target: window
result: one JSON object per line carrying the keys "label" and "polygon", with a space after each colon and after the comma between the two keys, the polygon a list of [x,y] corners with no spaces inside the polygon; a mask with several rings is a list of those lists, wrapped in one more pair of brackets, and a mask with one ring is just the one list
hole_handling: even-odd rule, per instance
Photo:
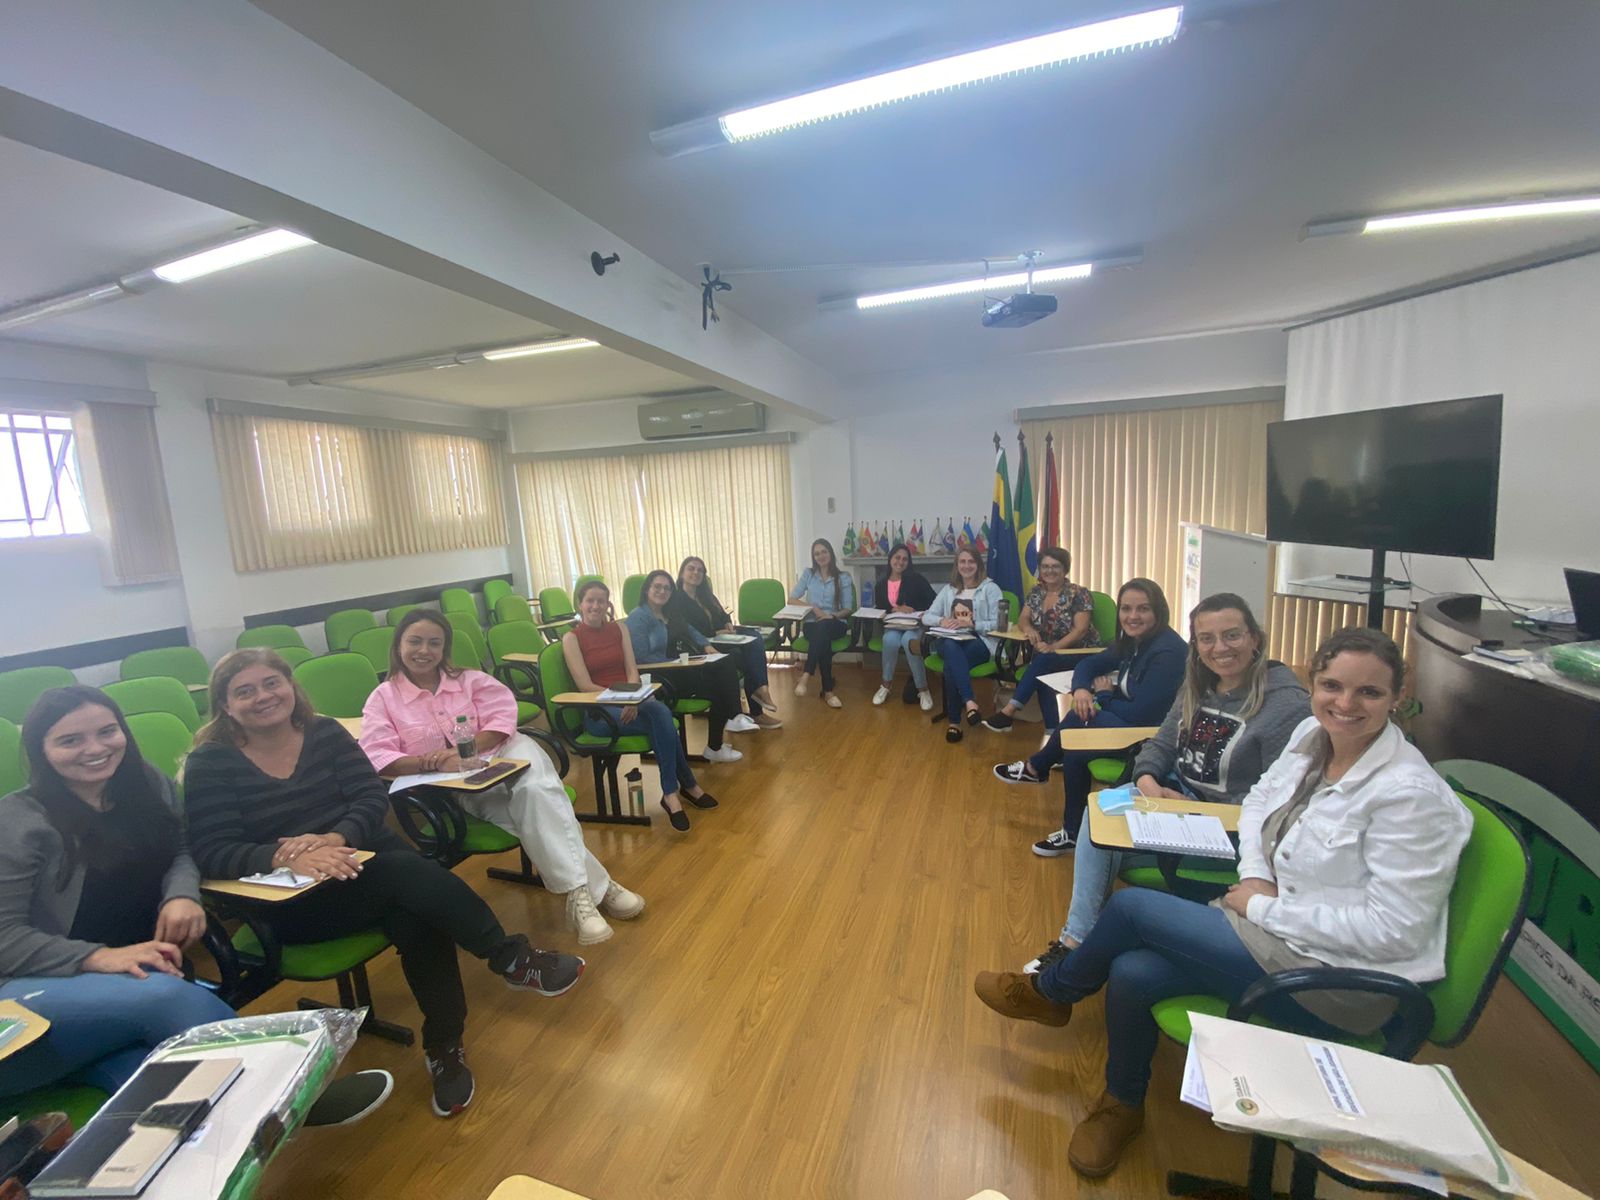
{"label": "window", "polygon": [[0,410],[0,538],[48,537],[90,532],[72,417],[57,414]]}

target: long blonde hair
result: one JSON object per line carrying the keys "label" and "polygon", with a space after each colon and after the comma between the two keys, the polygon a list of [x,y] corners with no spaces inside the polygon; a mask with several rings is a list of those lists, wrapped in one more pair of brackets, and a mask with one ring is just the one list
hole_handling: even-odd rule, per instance
{"label": "long blonde hair", "polygon": [[292,689],[294,701],[290,720],[295,728],[304,730],[315,716],[315,709],[306,693],[295,679],[290,665],[274,649],[257,647],[236,650],[224,656],[213,668],[208,689],[212,719],[196,733],[194,747],[210,744],[243,745],[247,739],[243,730],[226,711],[229,686],[233,678],[246,669],[255,666],[264,666],[283,675]]}
{"label": "long blonde hair", "polygon": [[1248,604],[1242,597],[1232,593],[1218,593],[1203,599],[1190,613],[1188,658],[1182,691],[1183,703],[1183,728],[1188,729],[1207,695],[1213,692],[1220,679],[1200,658],[1195,636],[1195,618],[1201,615],[1235,609],[1241,613],[1248,631],[1256,638],[1256,652],[1246,672],[1243,685],[1246,690],[1246,701],[1237,714],[1244,721],[1258,713],[1264,702],[1268,667],[1266,652],[1267,637]]}

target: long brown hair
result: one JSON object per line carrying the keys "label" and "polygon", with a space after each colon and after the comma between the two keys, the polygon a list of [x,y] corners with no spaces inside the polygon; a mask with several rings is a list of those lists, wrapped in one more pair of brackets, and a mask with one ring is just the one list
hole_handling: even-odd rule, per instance
{"label": "long brown hair", "polygon": [[[1368,654],[1382,662],[1391,672],[1391,689],[1397,700],[1404,686],[1406,671],[1403,657],[1396,643],[1383,631],[1366,627],[1352,627],[1334,631],[1323,640],[1313,655],[1309,675],[1314,689],[1317,676],[1326,670],[1335,658],[1344,653]],[[1291,798],[1291,805],[1299,803],[1319,786],[1332,755],[1332,742],[1326,730],[1319,725],[1315,732],[1305,773]]]}
{"label": "long brown hair", "polygon": [[976,564],[977,570],[973,585],[974,590],[986,580],[987,576],[984,558],[971,548],[962,548],[957,550],[952,566],[952,572],[950,580],[950,585],[958,591],[966,586],[959,570],[959,561],[962,555],[966,554],[973,558]]}
{"label": "long brown hair", "polygon": [[426,608],[415,608],[406,613],[396,627],[391,643],[389,655],[389,678],[403,677],[415,683],[404,666],[401,655],[401,643],[403,635],[412,625],[425,621],[434,624],[443,631],[443,651],[440,669],[443,675],[453,678],[459,677],[465,669],[454,664],[452,658],[454,630],[447,618],[438,610]]}
{"label": "long brown hair", "polygon": [[841,571],[837,556],[831,543],[826,538],[819,538],[812,543],[811,550],[812,561],[810,569],[816,570],[815,551],[819,545],[827,549],[829,564],[829,577],[833,581],[834,597],[834,612],[842,608],[842,586],[840,577]]}
{"label": "long brown hair", "polygon": [[280,674],[289,682],[294,698],[290,721],[294,728],[304,730],[316,715],[311,701],[294,676],[290,665],[273,649],[259,647],[234,650],[218,661],[213,668],[208,689],[212,718],[196,735],[194,745],[220,744],[240,746],[247,740],[243,730],[227,712],[228,691],[233,678],[246,669],[256,666],[264,666]]}
{"label": "long brown hair", "polygon": [[[680,564],[676,582],[676,589],[692,599],[714,619],[711,609],[712,605],[725,610],[725,606],[721,605],[714,593],[704,560],[698,556],[693,555],[685,557]],[[684,572],[689,563],[699,563],[703,573],[702,582],[696,590],[690,590],[684,583]]]}
{"label": "long brown hair", "polygon": [[1248,632],[1257,639],[1256,651],[1245,675],[1246,701],[1237,716],[1246,721],[1258,712],[1264,702],[1268,664],[1266,652],[1267,636],[1246,601],[1237,594],[1223,592],[1202,599],[1190,613],[1188,658],[1182,691],[1184,728],[1188,727],[1208,694],[1212,693],[1220,679],[1201,659],[1195,639],[1195,618],[1201,615],[1235,609],[1241,613]]}

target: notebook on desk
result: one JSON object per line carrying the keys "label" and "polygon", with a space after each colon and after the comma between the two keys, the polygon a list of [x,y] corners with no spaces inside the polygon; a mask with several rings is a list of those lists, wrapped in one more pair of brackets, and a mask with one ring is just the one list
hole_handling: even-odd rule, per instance
{"label": "notebook on desk", "polygon": [[1137,850],[1177,853],[1235,861],[1237,853],[1220,819],[1215,816],[1188,813],[1152,812],[1134,809],[1126,813],[1129,836]]}

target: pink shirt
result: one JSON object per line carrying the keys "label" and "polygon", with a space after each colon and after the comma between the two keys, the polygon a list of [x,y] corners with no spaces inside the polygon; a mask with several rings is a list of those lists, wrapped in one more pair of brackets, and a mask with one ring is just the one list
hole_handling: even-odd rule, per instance
{"label": "pink shirt", "polygon": [[511,690],[486,673],[468,669],[455,678],[443,674],[436,694],[425,691],[403,676],[389,678],[370,695],[363,709],[363,727],[359,744],[378,772],[400,758],[454,747],[457,735],[457,718],[466,715],[468,734],[491,731],[511,736],[516,732],[517,706]]}
{"label": "pink shirt", "polygon": [[886,589],[888,596],[888,601],[891,608],[900,603],[899,598],[903,580],[888,580]]}

